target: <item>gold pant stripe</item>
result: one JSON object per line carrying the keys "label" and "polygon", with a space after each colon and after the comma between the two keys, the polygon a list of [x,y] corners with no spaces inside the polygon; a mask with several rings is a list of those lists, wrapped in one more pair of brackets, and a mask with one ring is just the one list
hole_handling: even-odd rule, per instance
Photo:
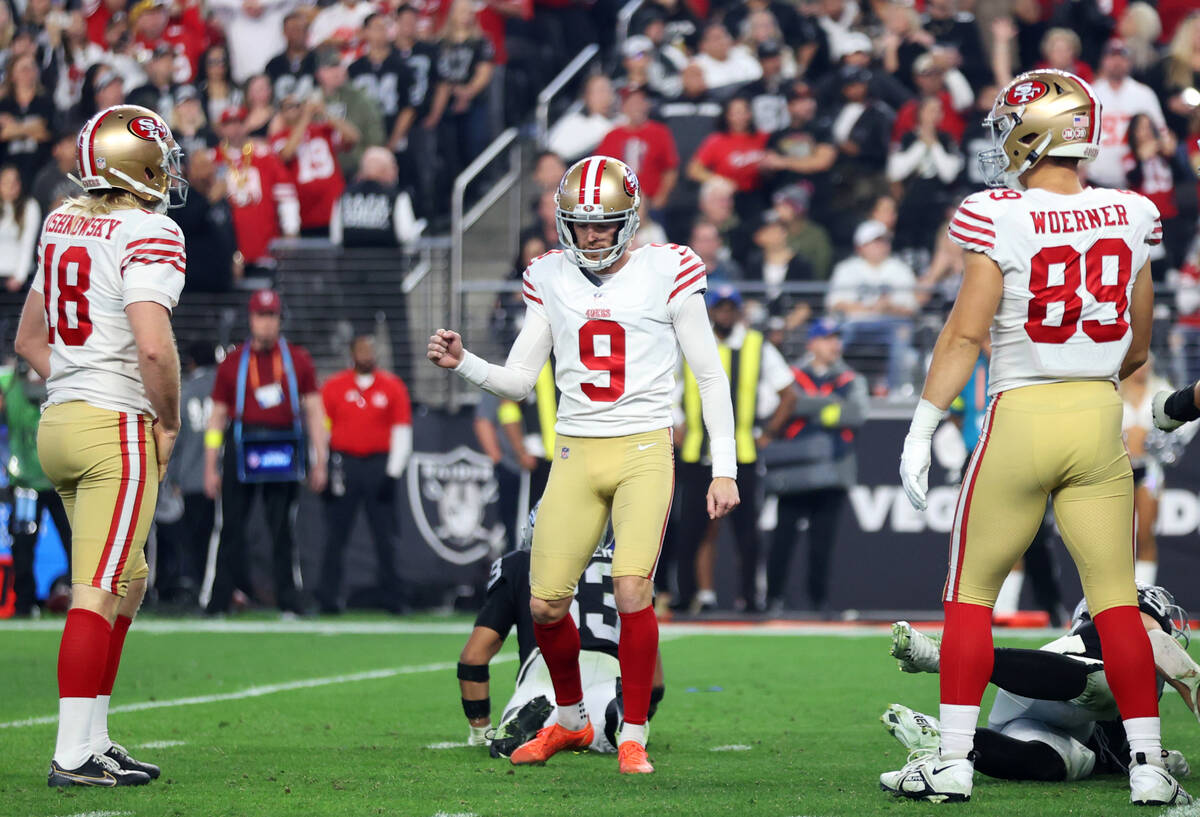
{"label": "gold pant stripe", "polygon": [[960,491],[944,599],[991,606],[1005,577],[1027,548],[1043,519],[1047,497],[1051,499],[1058,528],[1076,565],[1092,615],[1116,606],[1137,604],[1133,572],[1133,484],[1130,464],[1121,433],[1122,403],[1111,383],[1104,381],[1079,381],[1023,387],[1005,392],[993,399],[984,429]]}
{"label": "gold pant stripe", "polygon": [[149,416],[98,409],[80,401],[46,407],[39,427],[38,450],[43,469],[62,498],[72,530],[71,583],[89,585],[124,597],[130,581],[148,576],[144,547],[152,520],[158,492],[157,459]]}

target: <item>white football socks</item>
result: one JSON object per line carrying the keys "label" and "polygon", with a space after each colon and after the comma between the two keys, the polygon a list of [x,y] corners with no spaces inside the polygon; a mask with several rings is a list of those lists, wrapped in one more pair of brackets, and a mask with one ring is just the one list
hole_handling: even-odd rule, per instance
{"label": "white football socks", "polygon": [[97,695],[91,717],[91,735],[90,739],[91,751],[95,754],[103,754],[111,748],[112,743],[108,733],[108,712],[111,695]]}
{"label": "white football socks", "polygon": [[1020,596],[1023,584],[1024,574],[1023,570],[1013,569],[1006,577],[998,593],[993,609],[994,615],[1001,616],[1011,616],[1019,610]]}
{"label": "white football socks", "polygon": [[940,705],[939,716],[941,727],[941,755],[966,755],[973,750],[974,737],[980,711],[980,706],[952,705],[944,703]]}
{"label": "white football socks", "polygon": [[578,731],[584,729],[590,720],[584,703],[582,700],[573,705],[557,705],[558,723],[570,731]]}
{"label": "white football socks", "polygon": [[67,770],[76,769],[91,758],[93,753],[91,747],[92,713],[95,702],[94,698],[65,697],[59,699],[59,711],[58,728],[54,760],[62,768]]}
{"label": "white football socks", "polygon": [[1140,560],[1135,560],[1135,579],[1138,581],[1148,585],[1155,585],[1157,574],[1158,561]]}
{"label": "white football socks", "polygon": [[1123,720],[1123,724],[1130,747],[1131,760],[1136,762],[1136,757],[1139,752],[1144,753],[1147,761],[1162,766],[1161,755],[1161,730],[1159,717],[1143,717]]}
{"label": "white football socks", "polygon": [[621,729],[619,737],[619,743],[623,743],[627,741],[633,741],[645,747],[647,739],[647,723],[638,724],[624,723]]}

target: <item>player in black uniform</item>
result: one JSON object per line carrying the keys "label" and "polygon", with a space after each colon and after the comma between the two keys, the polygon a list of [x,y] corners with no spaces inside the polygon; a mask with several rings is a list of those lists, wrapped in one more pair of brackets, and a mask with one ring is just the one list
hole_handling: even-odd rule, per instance
{"label": "player in black uniform", "polygon": [[[1129,751],[1120,717],[1103,669],[1100,641],[1084,600],[1078,603],[1068,634],[1037,649],[997,648],[991,682],[999,688],[985,728],[976,729],[977,771],[1000,779],[1056,781],[1081,779],[1095,774],[1126,773]],[[1139,583],[1138,598],[1144,624],[1149,632],[1160,680],[1176,689],[1190,709],[1200,717],[1195,698],[1200,682],[1200,668],[1184,650],[1188,640],[1188,616],[1164,588]],[[893,625],[892,653],[904,672],[938,672],[940,655],[939,644],[904,621]],[[938,747],[938,720],[895,703],[880,717],[886,730],[912,751]],[[1164,752],[1164,764],[1177,778],[1188,774],[1188,763],[1179,751]]]}
{"label": "player in black uniform", "polygon": [[[469,744],[490,745],[493,757],[507,756],[554,718],[552,682],[535,640],[530,610],[529,549],[538,508],[533,508],[520,548],[496,560],[492,565],[485,601],[471,634],[459,657],[458,674],[463,707],[470,726]],[[622,715],[618,654],[619,618],[613,595],[612,568],[613,538],[609,527],[584,572],[570,611],[579,626],[584,700],[594,724],[603,724],[590,747],[593,751],[614,752]],[[491,728],[488,665],[515,626],[520,663],[515,690],[494,732]],[[650,709],[651,718],[664,694],[661,655],[655,670]]]}

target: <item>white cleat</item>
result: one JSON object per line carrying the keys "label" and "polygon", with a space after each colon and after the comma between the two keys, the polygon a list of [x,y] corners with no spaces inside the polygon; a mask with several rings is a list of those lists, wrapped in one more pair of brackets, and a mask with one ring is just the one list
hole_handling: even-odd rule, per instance
{"label": "white cleat", "polygon": [[902,705],[893,703],[888,708],[880,719],[886,731],[910,751],[937,751],[940,740],[940,725],[937,719]]}
{"label": "white cleat", "polygon": [[1143,754],[1138,753],[1138,761],[1130,765],[1130,785],[1131,791],[1130,800],[1134,805],[1161,806],[1187,805],[1193,803],[1193,798],[1181,788],[1171,773],[1162,766],[1146,762]]}
{"label": "white cleat", "polygon": [[896,796],[932,802],[965,802],[970,800],[973,787],[974,762],[971,756],[940,757],[937,751],[919,750],[911,753],[907,764],[901,770],[880,774],[880,787]]}
{"label": "white cleat", "polygon": [[1189,776],[1190,772],[1190,766],[1184,755],[1180,752],[1176,750],[1163,750],[1163,763],[1168,772],[1177,779]]}
{"label": "white cleat", "polygon": [[1165,409],[1165,403],[1172,393],[1170,390],[1164,390],[1155,394],[1152,403],[1152,415],[1155,426],[1159,429],[1165,431],[1172,431],[1184,425],[1183,421],[1176,420],[1168,416]]}
{"label": "white cleat", "polygon": [[913,673],[925,672],[930,673],[938,673],[940,663],[940,646],[937,641],[917,630],[908,621],[897,621],[892,626],[892,636],[891,655],[897,659],[899,667],[902,671]]}

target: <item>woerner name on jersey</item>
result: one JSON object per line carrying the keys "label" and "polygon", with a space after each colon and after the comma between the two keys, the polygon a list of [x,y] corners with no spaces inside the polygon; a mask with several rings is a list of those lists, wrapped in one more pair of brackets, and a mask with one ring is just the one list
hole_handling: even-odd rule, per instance
{"label": "woerner name on jersey", "polygon": [[1129,226],[1128,214],[1125,207],[1119,203],[1085,210],[1043,211],[1030,211],[1034,233],[1038,234],[1053,233],[1070,233],[1098,229],[1102,227]]}

